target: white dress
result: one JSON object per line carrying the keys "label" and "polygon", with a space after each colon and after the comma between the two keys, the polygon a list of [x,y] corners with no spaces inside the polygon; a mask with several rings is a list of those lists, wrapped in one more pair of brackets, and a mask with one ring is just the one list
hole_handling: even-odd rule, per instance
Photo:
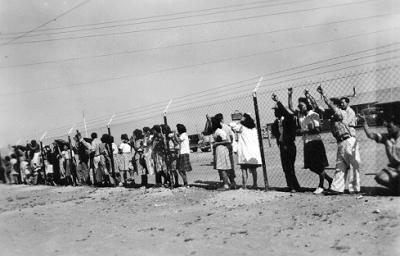
{"label": "white dress", "polygon": [[239,165],[260,165],[262,164],[258,138],[257,130],[256,128],[250,129],[240,124],[232,124],[233,130],[238,133],[238,161]]}

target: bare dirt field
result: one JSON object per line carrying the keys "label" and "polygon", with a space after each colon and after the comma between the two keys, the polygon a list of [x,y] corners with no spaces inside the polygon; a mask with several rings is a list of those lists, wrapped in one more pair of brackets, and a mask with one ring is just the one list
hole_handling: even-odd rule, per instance
{"label": "bare dirt field", "polygon": [[273,191],[268,192],[245,190],[217,191],[194,187],[171,190],[165,189],[143,189],[72,187],[21,186],[0,185],[0,246],[1,255],[372,255],[400,255],[400,198],[386,196],[347,195],[337,196],[315,196],[309,192],[293,194]]}

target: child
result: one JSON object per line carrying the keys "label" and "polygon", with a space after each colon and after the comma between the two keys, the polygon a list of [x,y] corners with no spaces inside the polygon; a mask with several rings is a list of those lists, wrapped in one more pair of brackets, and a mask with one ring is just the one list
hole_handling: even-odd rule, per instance
{"label": "child", "polygon": [[188,186],[187,178],[186,173],[192,171],[192,169],[190,161],[190,153],[189,138],[187,133],[186,128],[183,124],[176,124],[178,135],[175,134],[175,139],[179,144],[179,149],[178,166],[177,168],[183,180],[184,186]]}

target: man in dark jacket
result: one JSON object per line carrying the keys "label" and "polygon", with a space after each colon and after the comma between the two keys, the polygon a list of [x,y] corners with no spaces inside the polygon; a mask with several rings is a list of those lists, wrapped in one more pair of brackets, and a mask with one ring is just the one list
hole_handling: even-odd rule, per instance
{"label": "man in dark jacket", "polygon": [[271,98],[276,102],[276,106],[274,108],[276,119],[272,126],[272,135],[276,138],[278,146],[280,150],[280,154],[282,166],[285,176],[288,188],[290,192],[295,192],[300,190],[300,186],[296,176],[295,171],[296,147],[295,142],[297,125],[295,115],[283,105],[274,93]]}

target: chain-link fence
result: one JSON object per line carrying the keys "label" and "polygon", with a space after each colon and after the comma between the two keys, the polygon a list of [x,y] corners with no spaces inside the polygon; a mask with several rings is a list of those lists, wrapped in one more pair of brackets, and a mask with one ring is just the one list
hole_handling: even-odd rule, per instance
{"label": "chain-link fence", "polygon": [[[395,63],[381,66],[371,66],[365,65],[365,68],[345,73],[337,73],[332,76],[330,72],[321,72],[308,80],[310,76],[292,78],[296,73],[264,80],[256,94],[259,115],[266,169],[270,188],[283,188],[287,185],[281,162],[280,151],[276,140],[271,133],[271,125],[275,121],[274,110],[275,102],[270,98],[274,93],[286,107],[288,104],[288,88],[293,88],[293,105],[297,106],[297,99],[304,96],[304,91],[308,90],[314,97],[319,105],[328,108],[319,95],[316,90],[318,86],[322,86],[329,97],[334,97],[338,98],[346,96],[350,99],[350,105],[357,114],[364,114],[372,129],[381,132],[385,132],[379,113],[388,109],[400,108],[400,89],[398,85],[400,78],[399,65]],[[213,116],[220,112],[224,117],[224,123],[228,124],[232,121],[231,116],[234,112],[248,113],[254,118],[256,113],[253,90],[257,83],[256,78],[243,81],[235,86],[220,88],[225,91],[224,97],[208,92],[197,95],[193,93],[190,100],[180,100],[172,102],[171,106],[166,115],[167,121],[172,130],[176,130],[176,124],[180,123],[186,126],[190,139],[191,154],[190,159],[193,169],[188,175],[189,183],[206,186],[215,185],[221,181],[218,171],[214,170],[212,146],[213,135],[206,136],[202,134],[206,121],[206,116]],[[383,147],[367,138],[360,124],[356,126],[357,140],[360,146],[361,160],[361,185],[365,187],[372,187],[377,185],[374,179],[374,174],[385,166],[388,161]],[[153,110],[139,119],[121,124],[115,124],[111,125],[111,131],[118,144],[121,133],[132,134],[133,130],[164,123],[162,112],[158,105],[152,108],[160,109],[160,113],[155,115]],[[296,175],[302,187],[312,188],[318,185],[318,176],[309,170],[304,168],[304,144],[302,138],[299,134],[295,141],[297,152],[295,166]],[[330,115],[321,115],[322,130],[321,135],[326,151],[329,164],[325,171],[332,177],[335,171],[337,148],[337,143],[331,132],[329,122]],[[258,176],[257,185],[260,189],[265,187],[265,176],[262,168],[257,168]],[[235,155],[235,169],[237,184],[241,183],[241,172]],[[95,131],[99,134],[107,133],[107,128],[90,127],[88,132]],[[154,184],[154,175],[148,181]],[[83,126],[78,124],[78,129],[83,130]],[[146,114],[146,110],[140,112]]]}
{"label": "chain-link fence", "polygon": [[[274,103],[271,98],[271,94],[275,93],[283,103],[287,106],[287,88],[292,87],[294,91],[293,98],[295,106],[298,98],[303,96],[306,88],[317,100],[320,106],[327,108],[324,102],[317,97],[316,87],[320,85],[324,88],[329,97],[337,97],[348,96],[350,100],[350,105],[357,114],[362,113],[367,115],[367,119],[373,130],[384,132],[385,130],[379,117],[378,112],[387,108],[400,107],[400,90],[397,84],[400,78],[399,65],[378,66],[332,76],[319,77],[315,80],[289,79],[283,86],[281,82],[275,84],[264,83],[257,94],[262,130],[267,173],[270,187],[275,188],[281,188],[286,187],[286,181],[282,168],[279,150],[275,139],[271,134],[271,125],[275,119],[273,109]],[[218,99],[206,105],[188,106],[175,111],[171,110],[167,114],[168,123],[174,130],[177,123],[181,123],[185,125],[191,138],[191,148],[192,152],[190,158],[194,170],[188,174],[190,184],[209,185],[221,181],[217,171],[213,169],[213,154],[209,143],[211,138],[202,134],[206,121],[206,115],[212,116],[218,113],[223,113],[225,123],[231,122],[231,115],[237,111],[249,113],[252,117],[256,116],[251,88],[248,93],[242,96],[237,96],[227,99]],[[387,164],[387,158],[383,147],[368,139],[360,125],[356,127],[362,162],[361,167],[361,185],[367,187],[376,186],[373,175]],[[295,165],[296,175],[302,187],[316,187],[318,183],[318,176],[304,167],[303,141],[300,135],[296,139],[297,155]],[[335,169],[337,149],[337,143],[329,128],[329,120],[324,116],[322,122],[323,129],[321,136],[326,149],[329,165],[326,169],[327,173],[332,177]],[[133,122],[125,125],[133,129],[152,125],[145,120]],[[262,168],[258,168],[258,187],[264,188],[264,181]],[[236,159],[235,169],[237,180],[240,185],[241,173]],[[160,114],[159,124],[163,122]]]}

